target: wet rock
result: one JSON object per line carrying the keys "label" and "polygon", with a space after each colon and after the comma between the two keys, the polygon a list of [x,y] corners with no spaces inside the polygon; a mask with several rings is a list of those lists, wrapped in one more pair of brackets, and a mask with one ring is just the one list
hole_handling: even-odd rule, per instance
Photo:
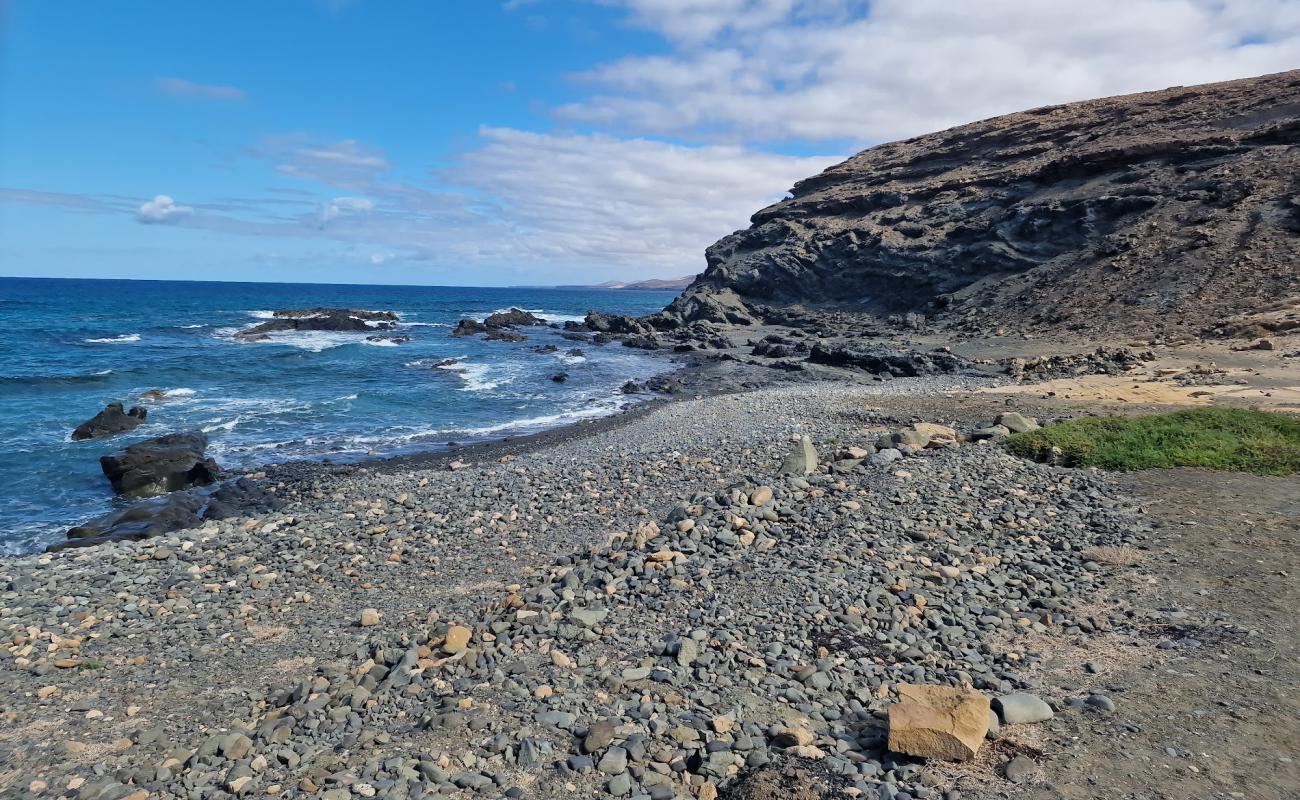
{"label": "wet rock", "polygon": [[169,434],[132,445],[117,453],[101,457],[101,468],[117,494],[135,497],[145,497],[213,483],[220,477],[222,470],[213,459],[206,457],[207,436],[199,430]]}
{"label": "wet rock", "polygon": [[195,527],[202,523],[198,513],[205,503],[203,496],[189,492],[174,492],[159,498],[146,500],[123,509],[84,523],[67,531],[68,541],[52,545],[49,549],[54,551],[72,547],[90,546],[113,541],[146,539],[177,530]]}
{"label": "wet rock", "polygon": [[124,411],[122,403],[110,403],[100,412],[90,419],[80,424],[71,434],[71,438],[76,441],[115,435],[133,430],[147,419],[147,409],[141,406],[132,407],[129,411]]}

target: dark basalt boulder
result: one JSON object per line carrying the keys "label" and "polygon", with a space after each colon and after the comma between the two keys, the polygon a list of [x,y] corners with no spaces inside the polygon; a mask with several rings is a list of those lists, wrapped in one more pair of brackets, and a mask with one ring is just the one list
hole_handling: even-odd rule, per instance
{"label": "dark basalt boulder", "polygon": [[550,380],[556,383],[563,383],[567,381],[569,376],[566,372],[559,372],[550,376]]}
{"label": "dark basalt boulder", "polygon": [[535,353],[544,354],[551,354],[559,351],[559,347],[554,344],[547,344],[545,345],[536,346],[530,349]]}
{"label": "dark basalt boulder", "polygon": [[531,326],[544,326],[548,324],[545,320],[521,309],[513,307],[505,312],[498,312],[490,315],[484,319],[483,324],[489,327],[499,328],[504,327]]}
{"label": "dark basalt boulder", "polygon": [[333,308],[314,308],[297,310],[275,310],[272,319],[237,333],[237,337],[258,340],[270,332],[290,331],[371,332],[377,330],[392,330],[399,318],[394,312]]}
{"label": "dark basalt boulder", "polygon": [[526,341],[528,337],[524,335],[505,330],[492,329],[488,331],[484,338],[487,341],[500,341],[519,342]]}
{"label": "dark basalt boulder", "polygon": [[647,350],[657,350],[663,348],[661,343],[653,334],[643,335],[639,334],[637,335],[629,335],[622,339],[622,344],[626,347]]}
{"label": "dark basalt boulder", "polygon": [[451,333],[452,337],[467,337],[489,332],[489,328],[481,322],[471,319],[461,319]]}
{"label": "dark basalt boulder", "polygon": [[67,541],[50,546],[47,550],[51,552],[68,548],[91,546],[114,541],[146,539],[174,531],[196,527],[202,522],[199,513],[206,500],[197,492],[175,492],[162,497],[144,501],[76,526],[67,532]]}
{"label": "dark basalt boulder", "polygon": [[857,370],[896,377],[911,377],[958,373],[973,369],[971,362],[954,354],[941,351],[926,352],[903,351],[880,347],[860,347],[841,345],[832,346],[814,345],[807,359],[811,363]]}
{"label": "dark basalt boulder", "polygon": [[205,455],[208,437],[200,431],[169,434],[132,445],[117,453],[100,457],[101,468],[117,494],[135,497],[146,497],[213,483],[220,477],[222,470],[216,462]]}
{"label": "dark basalt boulder", "polygon": [[100,412],[90,419],[80,424],[71,435],[72,440],[77,441],[115,435],[133,430],[145,421],[148,411],[142,406],[136,406],[125,412],[122,403],[110,403]]}
{"label": "dark basalt boulder", "polygon": [[399,345],[411,342],[411,337],[406,335],[389,336],[379,335],[366,336],[366,341],[373,341],[378,342],[385,341]]}
{"label": "dark basalt boulder", "polygon": [[583,324],[586,329],[600,333],[614,334],[643,335],[652,334],[654,330],[650,325],[637,318],[621,315],[613,315],[595,311],[588,311]]}

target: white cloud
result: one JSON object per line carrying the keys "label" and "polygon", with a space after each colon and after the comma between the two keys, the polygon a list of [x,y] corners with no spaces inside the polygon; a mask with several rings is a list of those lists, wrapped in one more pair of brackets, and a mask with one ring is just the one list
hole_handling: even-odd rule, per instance
{"label": "white cloud", "polygon": [[320,220],[322,225],[345,215],[368,212],[374,209],[374,204],[370,199],[355,197],[337,197],[322,205],[320,215]]}
{"label": "white cloud", "polygon": [[139,206],[136,213],[136,219],[142,223],[149,224],[172,223],[192,215],[195,210],[191,207],[176,204],[172,197],[160,194]]}
{"label": "white cloud", "polygon": [[501,219],[511,232],[507,240],[478,244],[501,257],[521,259],[534,263],[603,263],[613,265],[697,268],[702,265],[704,248],[722,235],[746,224],[751,213],[780,197],[797,180],[839,161],[839,157],[789,157],[728,146],[689,147],[645,139],[624,139],[603,135],[554,135],[499,128],[481,129],[486,145],[463,155],[459,164],[441,175],[491,202],[483,214]]}
{"label": "white cloud", "polygon": [[646,134],[722,136],[753,142],[780,140],[879,142],[945,128],[958,123],[1051,103],[1243,77],[1294,68],[1300,61],[1300,3],[1288,0],[1094,0],[1086,3],[1031,0],[983,0],[955,3],[942,0],[816,0],[609,0],[627,8],[635,22],[662,33],[675,46],[669,55],[627,58],[592,69],[580,77],[597,86],[598,95],[559,108],[559,117]]}
{"label": "white cloud", "polygon": [[163,93],[173,96],[222,101],[240,101],[246,98],[245,91],[237,87],[220,85],[202,84],[179,78],[160,78],[155,81],[156,87]]}

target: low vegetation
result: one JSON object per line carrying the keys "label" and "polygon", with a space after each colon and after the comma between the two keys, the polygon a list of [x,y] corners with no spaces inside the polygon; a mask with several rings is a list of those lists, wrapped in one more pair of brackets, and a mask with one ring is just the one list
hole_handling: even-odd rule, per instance
{"label": "low vegetation", "polygon": [[1009,437],[1007,444],[1012,453],[1040,461],[1053,460],[1068,466],[1094,466],[1106,469],[1125,470],[1176,467],[1197,467],[1278,475],[1300,473],[1300,417],[1282,413],[1226,408],[1199,408],[1158,415],[1082,418]]}

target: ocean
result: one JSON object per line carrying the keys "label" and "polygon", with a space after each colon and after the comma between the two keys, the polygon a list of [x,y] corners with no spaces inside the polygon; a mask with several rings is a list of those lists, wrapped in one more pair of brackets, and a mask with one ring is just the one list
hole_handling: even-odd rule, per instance
{"label": "ocean", "polygon": [[[584,418],[610,414],[632,401],[619,390],[626,380],[642,380],[666,370],[666,361],[617,344],[599,346],[566,340],[549,327],[521,328],[529,341],[518,343],[449,336],[457,320],[518,306],[553,322],[582,319],[588,309],[639,315],[662,308],[676,293],[671,291],[383,286],[0,278],[0,552],[30,552],[62,539],[67,527],[119,507],[97,463],[100,456],[133,442],[172,431],[202,429],[212,440],[208,451],[225,467],[239,469],[292,460],[351,460],[439,449],[449,441],[466,442],[530,432]],[[232,335],[269,317],[272,309],[320,306],[397,311],[399,329],[380,333],[410,337],[410,342],[367,341],[364,333],[280,332],[261,342],[241,342]],[[148,406],[148,420],[132,433],[73,443],[70,431],[111,402]],[[554,343],[559,351],[539,354],[531,348]],[[559,371],[569,375],[563,384],[550,380]],[[154,391],[163,393],[160,402],[143,398]]]}

